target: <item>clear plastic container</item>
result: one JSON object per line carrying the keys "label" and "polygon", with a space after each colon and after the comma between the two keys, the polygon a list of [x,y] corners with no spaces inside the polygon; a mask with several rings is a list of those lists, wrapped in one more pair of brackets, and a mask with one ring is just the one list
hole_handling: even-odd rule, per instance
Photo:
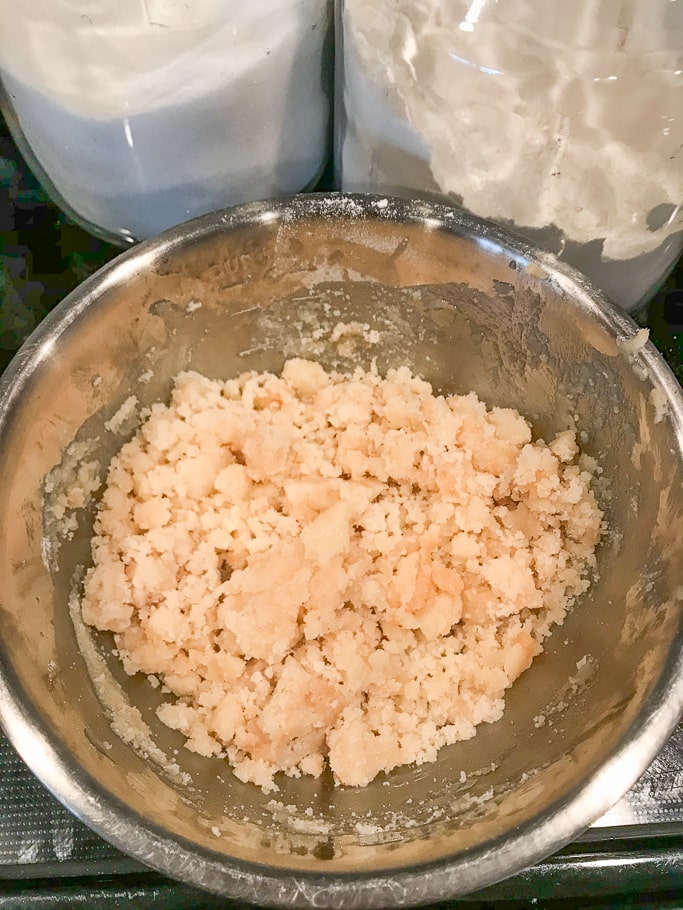
{"label": "clear plastic container", "polygon": [[337,181],[342,190],[421,195],[453,202],[480,216],[505,223],[580,269],[626,310],[633,310],[652,297],[683,249],[683,0],[577,0],[567,3],[526,0],[349,0],[339,0],[338,25],[343,41],[335,149]]}
{"label": "clear plastic container", "polygon": [[332,0],[261,0],[257,3],[215,0],[0,0],[0,103],[14,137],[49,193],[76,219],[93,232],[120,243],[140,239],[199,214],[238,202],[298,192],[317,182],[329,152],[332,65],[331,52]]}

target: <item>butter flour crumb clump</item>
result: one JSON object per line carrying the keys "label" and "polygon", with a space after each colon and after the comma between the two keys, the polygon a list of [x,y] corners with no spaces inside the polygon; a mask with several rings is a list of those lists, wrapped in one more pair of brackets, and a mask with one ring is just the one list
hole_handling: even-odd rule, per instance
{"label": "butter flour crumb clump", "polygon": [[474,395],[435,397],[429,384],[400,367],[382,378],[374,372],[328,373],[317,363],[297,359],[286,362],[281,376],[250,372],[223,383],[189,371],[178,375],[169,405],[153,404],[141,428],[112,461],[93,537],[93,565],[86,577],[81,613],[88,624],[113,632],[125,672],[155,675],[173,695],[157,710],[161,721],[185,735],[187,748],[202,755],[227,757],[239,778],[275,790],[274,773],[319,775],[328,761],[338,784],[363,785],[400,764],[433,761],[442,746],[474,736],[478,724],[502,717],[505,690],[529,667],[553,625],[561,623],[572,600],[587,589],[603,518],[590,487],[595,462],[579,454],[573,431],[562,432],[550,443],[532,440],[530,425],[514,410],[487,407]]}

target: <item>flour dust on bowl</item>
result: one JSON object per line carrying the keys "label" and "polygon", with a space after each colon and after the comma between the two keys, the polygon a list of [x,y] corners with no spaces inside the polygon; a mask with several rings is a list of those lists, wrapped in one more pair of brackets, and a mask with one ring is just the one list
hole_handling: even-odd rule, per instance
{"label": "flour dust on bowl", "polygon": [[[366,196],[313,195],[250,205],[203,217],[128,251],[76,290],[44,321],[7,370],[0,389],[0,552],[2,632],[0,643],[0,716],[13,745],[48,788],[72,811],[116,846],[159,871],[210,890],[265,906],[387,907],[423,903],[473,891],[513,874],[566,844],[619,799],[647,767],[678,721],[683,703],[681,626],[683,543],[683,407],[680,388],[657,352],[633,324],[574,273],[504,231],[443,206]],[[182,734],[160,723],[155,710],[167,695],[142,674],[126,675],[113,649],[112,635],[82,625],[79,603],[106,467],[154,402],[169,400],[176,375],[192,369],[213,380],[233,379],[248,370],[280,374],[286,361],[299,357],[343,373],[406,367],[445,395],[475,393],[490,407],[517,409],[529,420],[538,441],[575,429],[581,450],[599,465],[593,485],[607,528],[597,549],[597,577],[546,640],[544,651],[507,691],[502,719],[479,726],[475,737],[443,747],[433,761],[396,767],[363,787],[335,785],[331,775],[276,776],[277,792],[239,780],[225,759],[188,752]]]}

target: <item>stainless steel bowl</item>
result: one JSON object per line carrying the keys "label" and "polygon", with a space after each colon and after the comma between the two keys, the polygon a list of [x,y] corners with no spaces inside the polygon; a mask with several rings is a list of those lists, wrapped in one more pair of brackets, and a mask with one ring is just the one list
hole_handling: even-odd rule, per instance
{"label": "stainless steel bowl", "polygon": [[[683,401],[680,388],[651,343],[640,350],[636,327],[576,275],[498,228],[444,207],[372,197],[320,195],[246,206],[201,218],[125,253],[72,293],[40,326],[7,370],[0,385],[0,717],[10,739],[37,776],[73,812],[121,850],[174,877],[259,905],[374,908],[407,905],[473,891],[518,871],[563,846],[616,802],[644,771],[673,729],[683,706]],[[276,799],[234,778],[226,764],[185,753],[179,737],[154,720],[155,692],[141,680],[125,678],[108,653],[106,636],[92,639],[69,614],[69,596],[88,558],[94,504],[74,508],[59,497],[85,462],[104,466],[123,439],[104,425],[131,394],[145,404],[167,395],[174,373],[189,367],[224,378],[249,368],[278,370],[288,355],[314,356],[329,366],[408,364],[443,391],[476,390],[488,403],[519,408],[542,436],[577,422],[585,450],[602,464],[601,496],[611,530],[599,553],[600,579],[550,639],[545,652],[510,690],[505,716],[464,743],[444,748],[434,764],[403,768],[363,789],[332,789],[327,780],[285,780]],[[149,730],[135,746],[115,734],[100,697],[136,706]],[[340,350],[328,337],[339,320],[359,320],[380,331],[382,343]]]}

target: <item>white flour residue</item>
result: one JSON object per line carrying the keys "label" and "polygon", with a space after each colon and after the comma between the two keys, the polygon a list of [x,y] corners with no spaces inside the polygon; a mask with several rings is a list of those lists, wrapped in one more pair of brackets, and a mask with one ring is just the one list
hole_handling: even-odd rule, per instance
{"label": "white flour residue", "polygon": [[37,862],[40,854],[41,844],[41,840],[25,840],[17,853],[17,863],[22,864],[31,864]]}
{"label": "white flour residue", "polygon": [[51,825],[52,841],[52,845],[56,858],[61,862],[70,859],[74,848],[74,832],[73,821],[68,818],[53,818]]}
{"label": "white flour residue", "polygon": [[358,321],[352,321],[347,323],[339,322],[333,329],[330,336],[330,341],[335,344],[339,355],[343,357],[352,357],[358,344],[364,342],[368,345],[374,345],[379,343],[381,339],[381,333],[376,329],[371,328],[369,324]]}

